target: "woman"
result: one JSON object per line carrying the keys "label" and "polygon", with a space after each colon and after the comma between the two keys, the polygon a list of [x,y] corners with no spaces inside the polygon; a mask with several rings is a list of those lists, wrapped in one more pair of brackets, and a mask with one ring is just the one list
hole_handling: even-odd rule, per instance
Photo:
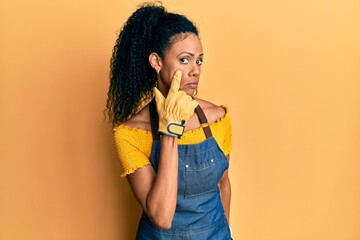
{"label": "woman", "polygon": [[114,127],[115,143],[123,171],[121,176],[126,177],[135,197],[143,209],[143,215],[140,221],[136,239],[217,239],[230,239],[229,217],[231,188],[228,176],[228,167],[229,153],[232,149],[230,120],[226,108],[217,106],[209,102],[195,97],[197,90],[204,55],[197,28],[184,16],[167,12],[160,4],[145,4],[135,11],[124,25],[116,42],[111,61],[110,87],[108,92],[107,109]]}

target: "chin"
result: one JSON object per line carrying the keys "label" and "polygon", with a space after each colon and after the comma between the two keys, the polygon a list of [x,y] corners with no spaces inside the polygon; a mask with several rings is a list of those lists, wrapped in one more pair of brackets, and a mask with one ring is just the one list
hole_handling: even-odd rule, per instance
{"label": "chin", "polygon": [[197,90],[189,89],[184,89],[184,91],[187,95],[192,96],[194,96],[197,92]]}
{"label": "chin", "polygon": [[196,95],[198,91],[196,87],[196,89],[193,88],[183,87],[179,89],[183,91],[188,95],[190,96],[194,96]]}

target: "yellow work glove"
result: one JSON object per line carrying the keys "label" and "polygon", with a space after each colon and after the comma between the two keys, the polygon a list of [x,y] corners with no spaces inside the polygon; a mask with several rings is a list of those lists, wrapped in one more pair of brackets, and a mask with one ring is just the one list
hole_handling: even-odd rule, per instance
{"label": "yellow work glove", "polygon": [[180,82],[182,77],[182,73],[179,69],[174,75],[171,84],[167,97],[165,98],[159,90],[155,86],[154,92],[157,110],[159,117],[159,133],[180,138],[184,131],[186,121],[194,114],[194,109],[198,106],[198,102],[194,100],[183,91],[179,90],[180,86]]}

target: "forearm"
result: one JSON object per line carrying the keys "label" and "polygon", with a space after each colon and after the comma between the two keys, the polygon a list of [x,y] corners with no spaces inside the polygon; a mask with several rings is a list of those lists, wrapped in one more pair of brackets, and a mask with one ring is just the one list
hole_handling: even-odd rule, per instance
{"label": "forearm", "polygon": [[230,225],[230,211],[231,193],[231,185],[229,180],[227,177],[227,179],[220,184],[219,183],[221,201],[225,212],[225,215]]}
{"label": "forearm", "polygon": [[163,135],[161,139],[161,146],[159,164],[157,172],[151,190],[148,195],[146,201],[147,208],[149,216],[154,223],[160,227],[165,228],[170,228],[172,220],[174,216],[176,205],[177,194],[178,184],[178,149],[177,138]]}

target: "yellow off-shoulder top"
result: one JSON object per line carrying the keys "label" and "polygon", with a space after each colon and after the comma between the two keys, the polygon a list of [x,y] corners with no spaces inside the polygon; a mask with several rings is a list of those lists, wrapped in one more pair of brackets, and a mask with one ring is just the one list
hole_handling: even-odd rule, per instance
{"label": "yellow off-shoulder top", "polygon": [[[113,129],[114,135],[115,145],[122,169],[121,177],[123,177],[134,172],[140,168],[151,164],[149,159],[150,157],[152,145],[152,133],[148,131],[131,127],[124,125],[120,125]],[[214,138],[225,155],[228,155],[232,149],[232,131],[230,119],[227,107],[222,106],[225,110],[225,115],[215,122],[209,124],[212,134]],[[178,144],[196,144],[204,141],[206,137],[202,128],[201,127],[193,130],[186,131],[178,141]]]}

